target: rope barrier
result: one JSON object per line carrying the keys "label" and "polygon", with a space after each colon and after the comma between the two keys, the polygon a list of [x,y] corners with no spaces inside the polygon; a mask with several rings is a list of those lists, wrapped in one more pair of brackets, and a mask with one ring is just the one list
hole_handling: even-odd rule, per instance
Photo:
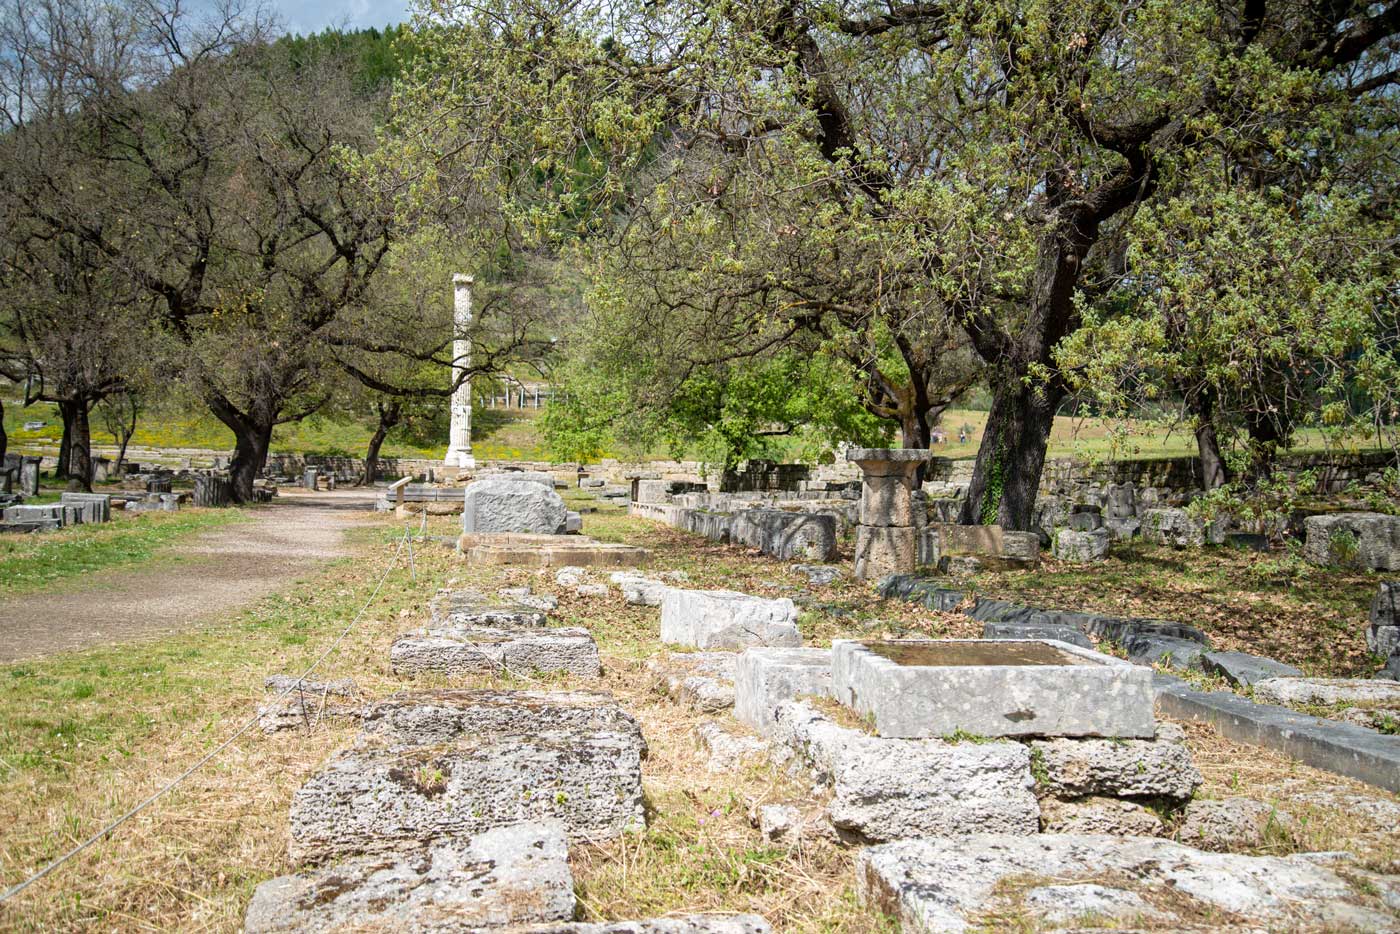
{"label": "rope barrier", "polygon": [[[43,879],[86,850],[104,839],[215,758],[258,723],[259,716],[255,713],[221,744],[201,758],[174,779],[104,827],[21,882],[0,893],[0,905],[18,895],[37,882]],[[389,575],[398,562],[409,537],[406,533],[401,539],[393,557],[365,603],[330,645],[296,680],[277,695],[273,701],[279,700],[300,689],[304,680],[315,671],[344,640],[376,599]]]}

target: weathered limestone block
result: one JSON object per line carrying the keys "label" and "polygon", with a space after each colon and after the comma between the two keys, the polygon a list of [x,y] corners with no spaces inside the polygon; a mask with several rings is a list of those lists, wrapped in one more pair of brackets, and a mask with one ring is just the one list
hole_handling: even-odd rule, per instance
{"label": "weathered limestone block", "polygon": [[1259,703],[1289,706],[1296,705],[1319,705],[1352,704],[1374,706],[1400,706],[1400,683],[1363,679],[1293,678],[1262,679],[1254,684],[1254,699]]}
{"label": "weathered limestone block", "polygon": [[1145,510],[1142,515],[1142,537],[1149,543],[1181,548],[1223,544],[1230,523],[1226,520],[1218,520],[1208,523],[1181,508],[1158,508]]}
{"label": "weathered limestone block", "polygon": [[1273,659],[1241,652],[1221,651],[1210,651],[1199,656],[1202,670],[1209,674],[1217,674],[1236,686],[1249,686],[1261,680],[1284,677],[1300,677],[1304,674],[1300,669]]}
{"label": "weathered limestone block", "polygon": [[670,653],[662,658],[653,658],[647,662],[647,669],[660,680],[667,694],[677,701],[702,712],[711,713],[731,709],[735,702],[734,678],[738,654],[731,652],[697,652],[693,653]]}
{"label": "weathered limestone block", "polygon": [[1202,657],[1207,651],[1207,647],[1194,641],[1149,632],[1129,634],[1122,642],[1129,660],[1140,665],[1161,665],[1172,668],[1199,670],[1202,666]]}
{"label": "weathered limestone block", "polygon": [[1367,645],[1371,652],[1384,657],[1400,651],[1400,582],[1382,582],[1372,604],[1369,616],[1369,625],[1366,633]]}
{"label": "weathered limestone block", "polygon": [[1048,798],[1041,802],[1042,831],[1050,833],[1106,834],[1121,836],[1161,836],[1166,829],[1157,815],[1142,805],[1129,801],[1104,797],[1089,797],[1070,801]]}
{"label": "weathered limestone block", "polygon": [[402,635],[393,643],[390,653],[391,670],[397,675],[409,677],[429,672],[453,675],[508,672],[523,674],[534,672],[564,672],[581,677],[598,677],[601,673],[598,649],[591,634],[584,628],[565,628],[514,630],[474,628],[470,629],[423,629]]}
{"label": "weathered limestone block", "polygon": [[323,682],[309,681],[285,675],[273,675],[264,680],[265,691],[275,696],[258,708],[259,727],[266,733],[310,726],[327,717],[360,716],[363,705],[355,701],[359,692],[354,680],[345,679]]}
{"label": "weathered limestone block", "polygon": [[589,572],[587,568],[576,566],[566,566],[556,571],[555,578],[556,584],[562,587],[576,587],[582,584],[587,580]]}
{"label": "weathered limestone block", "polygon": [[860,580],[880,579],[889,575],[906,574],[915,568],[917,553],[917,531],[911,527],[892,527],[884,528],[861,525],[856,528],[855,561],[855,576]]}
{"label": "weathered limestone block", "polygon": [[1104,528],[1109,534],[1113,542],[1126,542],[1138,536],[1142,527],[1142,523],[1140,519],[1133,517],[1126,518],[1108,517],[1104,519]]}
{"label": "weathered limestone block", "polygon": [[506,934],[772,934],[772,927],[762,918],[755,915],[694,915],[681,917],[637,921],[592,923],[578,922],[555,925],[536,926],[501,933]]}
{"label": "weathered limestone block", "polygon": [[370,747],[386,746],[394,749],[447,744],[466,738],[576,731],[608,733],[628,738],[642,758],[647,750],[638,723],[607,692],[585,691],[432,690],[408,692],[392,696],[366,709],[358,743]]}
{"label": "weathered limestone block", "polygon": [[753,646],[773,646],[794,647],[801,645],[801,636],[796,624],[796,609],[790,598],[768,599],[730,591],[706,591],[672,588],[664,595],[661,607],[661,640],[666,643],[706,649],[739,650]]}
{"label": "weathered limestone block", "polygon": [[800,833],[802,822],[801,812],[793,805],[773,804],[760,806],[758,810],[758,824],[761,835],[769,842],[780,843],[793,841]]}
{"label": "weathered limestone block", "polygon": [[81,521],[86,524],[95,524],[110,521],[111,503],[111,496],[107,494],[96,494],[65,492],[60,495],[60,505],[76,507],[82,516]]}
{"label": "weathered limestone block", "polygon": [[639,503],[656,504],[662,504],[670,502],[671,496],[670,490],[672,485],[670,481],[655,479],[640,479],[633,482],[634,500]]}
{"label": "weathered limestone block", "polygon": [[567,860],[567,840],[558,828],[525,823],[483,831],[475,836],[415,844],[387,853],[352,857],[329,867],[276,878],[257,886],[245,917],[244,934],[316,934],[347,930],[437,932],[571,920],[575,909],[572,877]]}
{"label": "weathered limestone block", "polygon": [[1104,559],[1108,552],[1111,535],[1106,529],[1100,528],[1092,531],[1077,531],[1069,529],[1059,530],[1054,539],[1054,556],[1060,560],[1079,564],[1096,562]]}
{"label": "weathered limestone block", "polygon": [[612,582],[619,586],[628,605],[659,607],[670,585],[632,572],[617,572],[612,575]]}
{"label": "weathered limestone block", "polygon": [[1170,920],[1169,916],[1153,908],[1151,904],[1135,892],[1092,883],[1056,884],[1033,887],[1025,891],[1023,901],[1029,913],[1038,920],[1051,925],[1065,925],[1081,923],[1088,917],[1097,922],[1116,922],[1114,929],[1120,929],[1117,924],[1134,925],[1145,922],[1160,922]]}
{"label": "weathered limestone block", "polygon": [[972,526],[946,523],[930,526],[939,536],[938,550],[941,556],[971,556],[1002,559],[1012,562],[1033,564],[1039,560],[1040,544],[1039,536],[1035,533],[1006,530],[996,525]]}
{"label": "weathered limestone block", "polygon": [[938,740],[902,740],[860,736],[834,749],[832,797],[828,812],[833,825],[843,835],[862,842],[880,842],[920,836],[945,836],[987,832],[1038,833],[1040,812],[1033,791],[1029,752],[1023,744],[1014,742],[972,743],[948,743]]}
{"label": "weathered limestone block", "polygon": [[802,559],[816,561],[828,561],[836,558],[836,519],[832,515],[787,511],[776,509],[748,509],[734,513],[730,529],[730,541],[760,549],[763,553],[784,560]]}
{"label": "weathered limestone block", "polygon": [[1310,563],[1320,566],[1340,566],[1373,570],[1400,571],[1400,517],[1375,513],[1351,512],[1309,517],[1305,520],[1306,538],[1303,557]]}
{"label": "weathered limestone block", "polygon": [[479,479],[535,483],[546,487],[552,490],[556,486],[553,475],[544,471],[516,470],[508,470],[503,472],[484,474]]}
{"label": "weathered limestone block", "polygon": [[982,639],[1024,640],[1053,640],[1090,649],[1094,648],[1092,641],[1081,631],[1073,626],[1049,623],[1019,623],[987,622],[983,626]]}
{"label": "weathered limestone block", "polygon": [[1112,879],[1115,890],[1148,893],[1168,890],[1187,903],[1178,929],[1201,917],[1235,914],[1248,919],[1249,926],[1294,930],[1310,928],[1384,930],[1393,926],[1393,918],[1368,906],[1340,875],[1303,857],[1259,857],[1201,852],[1171,841],[1148,837],[1066,834],[1043,834],[1030,837],[997,834],[908,840],[868,848],[857,856],[857,877],[861,898],[898,916],[905,934],[950,934],[980,929],[983,916],[1012,907],[998,887],[1003,880],[1020,877],[1046,877],[1060,884]]}
{"label": "weathered limestone block", "polygon": [[364,741],[338,754],[294,794],[289,817],[289,854],[295,862],[315,862],[348,855],[393,851],[409,844],[480,832],[496,827],[529,822],[560,825],[572,841],[605,840],[645,827],[639,748],[634,736],[606,731],[554,730],[527,736],[462,736],[447,745],[394,747]]}
{"label": "weathered limestone block", "polygon": [[548,624],[547,613],[539,608],[520,604],[506,605],[491,605],[485,596],[471,591],[443,591],[434,597],[430,604],[432,628],[457,629],[480,627],[510,629],[514,628],[543,627]]}
{"label": "weathered limestone block", "polygon": [[735,695],[734,716],[761,735],[770,735],[775,727],[774,712],[780,703],[803,696],[831,697],[831,651],[827,649],[807,648],[750,648],[738,657],[734,685]]}
{"label": "weathered limestone block", "polygon": [[1229,850],[1259,846],[1266,842],[1270,832],[1286,831],[1293,823],[1291,816],[1264,802],[1244,797],[1231,797],[1218,800],[1195,800],[1186,806],[1177,837],[1181,842],[1209,849]]}
{"label": "weathered limestone block", "polygon": [[463,534],[495,533],[562,534],[566,531],[568,509],[553,488],[540,483],[499,478],[475,480],[466,487],[463,517]]}
{"label": "weathered limestone block", "polygon": [[818,565],[795,564],[790,569],[793,573],[805,576],[810,584],[817,586],[825,586],[833,583],[840,579],[841,572],[838,567]]}
{"label": "weathered limestone block", "polygon": [[777,706],[773,736],[775,746],[808,770],[817,784],[832,789],[829,817],[837,831],[852,841],[875,842],[912,836],[982,832],[1036,833],[1039,828],[1039,809],[1034,796],[1028,748],[1019,743],[949,743],[938,740],[881,739],[835,723],[804,701],[789,701]]}
{"label": "weathered limestone block", "polygon": [[1193,761],[1179,728],[1163,724],[1156,740],[1056,739],[1030,742],[1031,753],[1036,761],[1040,792],[1062,798],[1074,798],[1095,795],[1123,798],[1162,799],[1179,802],[1188,801],[1203,780]]}
{"label": "weathered limestone block", "polygon": [[708,721],[696,727],[696,736],[700,746],[707,754],[706,769],[711,772],[732,772],[763,760],[768,752],[769,744],[759,738],[732,732],[716,722]]}

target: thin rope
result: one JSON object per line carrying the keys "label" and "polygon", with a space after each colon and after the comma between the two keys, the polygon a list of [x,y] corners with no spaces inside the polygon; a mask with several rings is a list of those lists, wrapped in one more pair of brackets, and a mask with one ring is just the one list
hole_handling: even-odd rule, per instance
{"label": "thin rope", "polygon": [[[227,749],[258,722],[259,716],[255,714],[220,745],[197,761],[174,779],[111,822],[101,830],[55,859],[23,881],[0,893],[0,903],[4,903],[52,873],[79,854],[104,839]],[[280,700],[301,687],[305,678],[313,673],[347,636],[375,600],[402,553],[407,536],[401,539],[394,555],[366,602],[331,644],[296,680],[273,699]]]}

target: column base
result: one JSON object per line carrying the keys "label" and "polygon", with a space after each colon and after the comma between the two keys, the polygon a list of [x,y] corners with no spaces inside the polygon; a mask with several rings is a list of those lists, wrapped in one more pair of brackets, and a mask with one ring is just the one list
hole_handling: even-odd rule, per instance
{"label": "column base", "polygon": [[455,467],[459,469],[475,469],[476,465],[476,461],[470,449],[463,450],[449,450],[444,460],[445,465],[449,467]]}

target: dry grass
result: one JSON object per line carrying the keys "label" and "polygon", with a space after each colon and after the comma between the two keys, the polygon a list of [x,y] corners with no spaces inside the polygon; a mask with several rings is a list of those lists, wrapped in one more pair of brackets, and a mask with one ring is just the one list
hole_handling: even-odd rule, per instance
{"label": "dry grass", "polygon": [[[607,845],[575,848],[572,858],[580,901],[589,919],[642,917],[689,911],[759,912],[783,932],[863,934],[896,929],[855,901],[852,851],[814,833],[793,849],[766,844],[749,820],[757,805],[784,801],[815,817],[822,805],[803,784],[766,765],[726,774],[708,774],[694,732],[704,718],[658,695],[642,663],[657,650],[656,610],[627,606],[615,591],[605,598],[582,598],[555,587],[549,571],[467,567],[446,546],[420,544],[415,555],[416,581],[398,569],[371,611],[318,676],[354,678],[369,697],[383,696],[407,686],[388,671],[388,646],[397,632],[425,618],[429,599],[440,585],[494,591],[524,584],[561,596],[555,622],[592,629],[605,659],[602,685],[639,719],[650,747],[643,781],[650,809],[648,830]],[[8,885],[120,812],[222,740],[262,699],[262,677],[272,672],[297,671],[329,642],[365,599],[392,551],[392,523],[357,532],[354,558],[334,564],[309,581],[207,630],[150,643],[74,654],[0,671],[0,880]],[[291,868],[286,859],[286,816],[292,792],[353,734],[353,726],[330,721],[309,732],[250,733],[207,769],[104,842],[0,911],[0,930],[236,931],[255,884]],[[876,597],[866,587],[848,581],[813,589],[777,561],[700,540],[605,508],[584,518],[590,535],[648,545],[655,552],[654,570],[685,570],[694,586],[730,588],[802,601],[801,625],[809,643],[873,633],[967,636],[981,631],[974,621]],[[1351,850],[1376,869],[1396,865],[1397,834],[1377,835],[1353,811],[1295,802],[1299,789],[1397,800],[1265,751],[1225,742],[1206,727],[1186,725],[1211,796],[1242,794],[1273,801],[1302,821],[1295,846]],[[456,528],[453,518],[434,518],[428,533],[446,537]],[[568,684],[560,679],[523,679],[514,686]]]}

